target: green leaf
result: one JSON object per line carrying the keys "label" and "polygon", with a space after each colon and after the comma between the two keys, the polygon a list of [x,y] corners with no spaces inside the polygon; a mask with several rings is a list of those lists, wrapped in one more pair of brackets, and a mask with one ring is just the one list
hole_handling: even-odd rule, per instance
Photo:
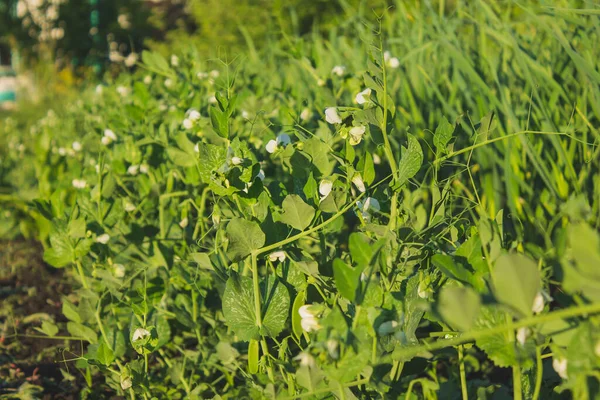
{"label": "green leaf", "polygon": [[445,153],[447,149],[447,146],[452,137],[454,130],[454,126],[448,122],[445,116],[442,121],[438,126],[435,131],[433,139],[435,147],[436,147],[439,153]]}
{"label": "green leaf", "polygon": [[262,284],[261,297],[263,306],[261,311],[262,315],[262,328],[257,325],[254,300],[253,283],[250,278],[234,275],[228,279],[223,297],[223,312],[227,324],[241,340],[248,341],[253,339],[258,340],[262,336],[276,337],[284,328],[288,316],[290,304],[289,294],[286,287],[277,281],[270,285],[263,280]]}
{"label": "green leaf", "polygon": [[298,339],[302,336],[303,330],[301,324],[301,318],[298,311],[305,303],[306,295],[306,291],[300,291],[297,295],[293,303],[292,308],[292,329],[294,334]]}
{"label": "green leaf", "polygon": [[250,221],[240,218],[233,218],[227,226],[226,231],[229,242],[228,253],[236,261],[244,258],[251,254],[251,252],[262,247],[265,243],[265,235],[256,222]]}
{"label": "green leaf", "polygon": [[[508,367],[516,364],[517,358],[514,342],[510,342],[509,331],[502,332],[484,336],[476,340],[476,345],[485,352],[490,359],[499,367]],[[480,314],[475,323],[476,329],[487,329],[506,324],[509,322],[507,314],[491,307],[481,307]]]}
{"label": "green leaf", "polygon": [[354,301],[359,283],[360,279],[361,269],[353,268],[338,258],[336,258],[333,263],[333,269],[335,284],[340,294],[350,301]]}
{"label": "green leaf", "polygon": [[321,176],[329,176],[333,168],[333,163],[328,159],[329,150],[329,146],[317,137],[313,137],[303,142],[303,152],[309,156],[310,160],[319,172]]}
{"label": "green leaf", "polygon": [[63,298],[62,301],[63,302],[62,307],[62,312],[68,320],[76,322],[79,323],[83,322],[76,307],[69,301],[65,298]]}
{"label": "green leaf", "polygon": [[69,333],[75,337],[81,338],[93,344],[98,342],[98,340],[96,332],[90,328],[80,323],[70,321],[67,324],[67,329]]}
{"label": "green leaf", "polygon": [[283,212],[281,218],[281,222],[291,226],[296,229],[301,231],[309,226],[315,214],[315,210],[304,202],[300,196],[293,194],[286,196],[282,204]]}
{"label": "green leaf", "polygon": [[228,117],[226,113],[219,110],[215,107],[211,107],[209,112],[213,128],[219,136],[226,138],[229,136],[229,130]]}
{"label": "green leaf", "polygon": [[356,232],[350,235],[349,240],[349,248],[352,259],[358,266],[364,267],[369,265],[373,256],[373,250],[370,245],[370,238],[363,233]]}
{"label": "green leaf", "polygon": [[104,339],[99,345],[96,352],[96,360],[102,364],[102,365],[109,366],[114,360],[115,359],[113,351],[110,348],[105,342]]}
{"label": "green leaf", "polygon": [[571,249],[571,254],[580,273],[590,279],[596,281],[600,281],[600,237],[597,232],[586,223],[580,223],[569,227],[568,234],[569,242]]}
{"label": "green leaf", "polygon": [[423,154],[421,146],[416,138],[412,135],[408,133],[408,148],[403,151],[401,160],[398,166],[398,175],[394,187],[395,191],[402,186],[420,170],[423,159]]}
{"label": "green leaf", "polygon": [[439,297],[437,307],[438,312],[442,318],[448,325],[461,331],[468,331],[472,326],[479,312],[481,304],[480,296],[473,290],[467,287],[448,286],[444,286],[441,291]]}
{"label": "green leaf", "polygon": [[52,322],[48,320],[44,320],[40,328],[34,328],[38,331],[50,337],[51,337],[55,336],[58,332],[59,330],[57,326]]}
{"label": "green leaf", "polygon": [[519,254],[506,254],[499,257],[492,272],[492,278],[494,294],[498,301],[515,309],[523,315],[528,316],[532,314],[532,308],[535,296],[540,290],[541,283],[539,271],[535,262],[526,256]]}
{"label": "green leaf", "polygon": [[167,148],[167,153],[171,161],[176,165],[183,167],[192,167],[196,165],[196,158],[194,154],[191,154],[174,147]]}

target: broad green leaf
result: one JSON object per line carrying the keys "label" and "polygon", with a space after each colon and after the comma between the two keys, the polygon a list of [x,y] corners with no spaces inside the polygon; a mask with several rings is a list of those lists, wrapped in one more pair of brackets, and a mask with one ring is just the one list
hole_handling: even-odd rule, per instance
{"label": "broad green leaf", "polygon": [[213,265],[208,254],[209,253],[197,252],[191,254],[191,257],[201,269],[210,270],[214,270]]}
{"label": "broad green leaf", "polygon": [[[509,332],[505,331],[491,335],[484,336],[476,340],[476,345],[485,352],[490,359],[499,367],[508,367],[514,365],[517,359],[514,342],[510,342]],[[488,307],[482,307],[480,311],[480,315],[477,319],[475,325],[477,329],[487,329],[495,327],[499,325],[504,325],[509,322],[508,318],[506,314],[494,308]]]}
{"label": "broad green leaf", "polygon": [[35,329],[40,332],[50,337],[51,337],[55,336],[58,332],[59,330],[57,326],[53,322],[48,320],[44,320],[42,323],[41,327],[36,327]]}
{"label": "broad green leaf", "polygon": [[333,166],[332,162],[328,159],[329,150],[329,146],[317,137],[313,137],[303,142],[303,153],[307,154],[309,158],[312,163],[316,168],[321,176],[330,176]]}
{"label": "broad green leaf", "polygon": [[167,153],[172,162],[176,165],[183,167],[192,167],[196,165],[196,158],[195,154],[186,152],[174,147],[167,148]]}
{"label": "broad green leaf", "polygon": [[209,112],[211,121],[213,128],[218,135],[225,138],[229,137],[229,130],[228,117],[226,113],[222,111],[215,107],[211,107]]}
{"label": "broad green leaf", "polygon": [[454,126],[448,122],[445,116],[442,121],[438,126],[435,131],[433,140],[434,144],[437,149],[439,153],[445,153],[447,149],[447,146],[452,137],[454,130]]}
{"label": "broad green leaf", "polygon": [[358,266],[364,267],[369,265],[373,256],[373,249],[371,248],[370,241],[369,237],[364,234],[365,233],[355,232],[350,235],[349,240],[349,248],[352,259]]}
{"label": "broad green leaf", "polygon": [[340,259],[336,258],[333,263],[333,270],[336,287],[340,294],[350,301],[354,301],[359,283],[362,269],[354,268],[348,265]]}
{"label": "broad green leaf", "polygon": [[535,296],[540,290],[541,283],[539,271],[535,262],[526,256],[514,253],[516,254],[506,254],[499,257],[492,272],[492,278],[494,293],[497,300],[502,303],[513,308],[523,315],[528,316],[532,314],[532,308]]}
{"label": "broad green leaf", "polygon": [[600,281],[600,235],[586,223],[580,223],[576,225],[570,226],[568,232],[569,242],[571,249],[571,253],[574,260],[580,273],[590,279],[596,281]]}
{"label": "broad green leaf", "polygon": [[98,338],[96,332],[90,328],[86,326],[76,322],[71,321],[67,323],[67,329],[70,334],[75,337],[81,338],[93,344],[98,342]]}
{"label": "broad green leaf", "polygon": [[251,252],[262,247],[265,243],[265,235],[256,222],[250,221],[240,218],[234,218],[227,224],[226,232],[229,242],[228,252],[234,260],[240,260],[251,254]]}
{"label": "broad green leaf", "polygon": [[262,322],[262,329],[257,325],[255,307],[253,284],[252,280],[246,277],[241,277],[236,275],[228,279],[223,297],[223,312],[227,324],[241,340],[248,341],[253,339],[258,340],[262,336],[276,337],[284,328],[288,316],[290,304],[289,294],[286,287],[277,281],[270,285],[263,281],[261,286]]}
{"label": "broad green leaf", "polygon": [[63,298],[62,301],[63,302],[62,307],[62,312],[68,320],[76,322],[81,324],[82,320],[77,309],[78,308],[65,298]]}
{"label": "broad green leaf", "polygon": [[281,216],[281,221],[286,224],[298,230],[302,231],[309,226],[315,214],[315,210],[304,202],[300,196],[293,194],[286,196],[282,204],[283,212]]}
{"label": "broad green leaf", "polygon": [[115,357],[113,352],[105,342],[103,339],[96,350],[96,360],[105,366],[109,366],[114,361]]}
{"label": "broad green leaf", "polygon": [[470,285],[479,291],[485,290],[485,282],[481,277],[476,275],[476,272],[468,268],[464,265],[453,258],[449,255],[441,254],[435,254],[431,259],[432,264],[437,268],[445,275],[450,278]]}
{"label": "broad green leaf", "polygon": [[399,188],[407,182],[411,178],[415,176],[421,167],[423,159],[423,154],[421,146],[416,138],[412,134],[407,134],[408,140],[408,148],[402,152],[402,157],[398,165],[398,175],[393,188]]}
{"label": "broad green leaf", "polygon": [[448,325],[461,331],[466,331],[470,330],[479,312],[481,303],[479,295],[473,290],[467,287],[448,286],[444,286],[441,291],[439,297],[437,307],[438,312],[442,318]]}

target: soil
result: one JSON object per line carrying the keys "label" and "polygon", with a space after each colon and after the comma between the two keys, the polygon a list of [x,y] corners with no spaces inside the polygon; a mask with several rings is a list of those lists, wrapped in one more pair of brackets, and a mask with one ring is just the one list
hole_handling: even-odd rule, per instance
{"label": "soil", "polygon": [[[41,326],[43,319],[50,319],[57,323],[66,322],[61,311],[62,306],[61,298],[70,292],[69,281],[63,270],[52,268],[44,263],[42,257],[43,251],[38,243],[27,241],[0,241],[0,397],[55,399],[72,399],[79,398],[81,379],[73,365],[62,362],[63,358],[72,358],[75,351],[80,354],[81,350],[72,349],[72,353],[65,351],[65,346],[78,346],[64,340],[50,339],[33,328]],[[61,330],[58,335],[64,334]]]}

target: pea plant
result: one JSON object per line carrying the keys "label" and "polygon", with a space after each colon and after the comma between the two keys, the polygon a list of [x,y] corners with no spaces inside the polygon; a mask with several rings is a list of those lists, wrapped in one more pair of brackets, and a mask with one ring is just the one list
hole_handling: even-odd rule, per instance
{"label": "pea plant", "polygon": [[[591,193],[551,197],[560,207],[548,222],[541,212],[538,222],[545,234],[526,239],[538,227],[525,216],[529,211],[493,207],[477,190],[480,150],[495,148],[506,153],[506,173],[520,174],[521,153],[514,159],[508,146],[548,139],[570,152],[576,174],[590,169],[579,157],[595,147],[570,133],[529,130],[500,134],[499,117],[492,112],[475,123],[466,115],[439,119],[433,129],[413,134],[406,124],[406,111],[395,103],[397,87],[390,75],[398,73],[399,61],[379,43],[371,47],[363,64],[350,68],[291,56],[285,72],[276,65],[222,63],[211,71],[193,53],[168,59],[145,51],[138,72],[97,87],[58,120],[52,115],[35,126],[35,150],[25,171],[36,175],[39,195],[13,210],[27,217],[45,246],[44,260],[53,267],[69,269],[80,287],[63,301],[62,310],[67,322],[44,321],[38,329],[45,336],[70,343],[59,362],[86,381],[91,396],[99,377],[113,393],[132,398],[437,398],[447,392],[453,398],[491,398],[494,393],[517,399],[538,399],[570,393],[575,399],[597,396],[600,361],[600,299],[598,201]],[[524,179],[505,180],[526,192]]]}

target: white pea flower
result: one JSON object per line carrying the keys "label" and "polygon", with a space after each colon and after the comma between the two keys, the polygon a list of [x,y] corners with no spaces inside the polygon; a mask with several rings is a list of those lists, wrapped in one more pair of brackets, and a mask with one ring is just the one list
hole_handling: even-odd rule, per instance
{"label": "white pea flower", "polygon": [[195,122],[196,121],[200,120],[201,116],[200,112],[195,109],[189,109],[186,113],[188,119]]}
{"label": "white pea flower", "polygon": [[118,86],[117,89],[116,89],[119,94],[124,97],[129,95],[129,88],[122,86]]}
{"label": "white pea flower", "polygon": [[200,71],[196,74],[197,78],[202,80],[207,78],[209,76],[208,73]]}
{"label": "white pea flower", "polygon": [[334,66],[331,72],[335,75],[340,76],[340,77],[344,75],[345,71],[345,67],[344,66],[336,65],[338,66]]}
{"label": "white pea flower", "polygon": [[113,267],[113,272],[116,278],[123,278],[125,274],[125,267],[121,264],[114,264]]}
{"label": "white pea flower", "polygon": [[315,331],[321,328],[317,315],[317,313],[313,310],[311,305],[304,305],[299,308],[298,312],[301,317],[301,323],[302,329],[308,332]]}
{"label": "white pea flower", "polygon": [[529,329],[525,327],[522,327],[517,330],[516,338],[518,343],[522,346],[524,346],[529,335]]}
{"label": "white pea flower", "polygon": [[136,64],[138,60],[138,56],[137,53],[133,52],[132,52],[125,58],[124,63],[127,67],[132,67]]}
{"label": "white pea flower", "polygon": [[134,176],[138,174],[139,170],[139,165],[130,165],[128,168],[127,173]]}
{"label": "white pea flower", "polygon": [[143,80],[144,84],[149,85],[152,81],[152,77],[150,75],[146,75]]}
{"label": "white pea flower", "polygon": [[387,49],[384,53],[384,61],[388,62],[391,57],[391,52],[388,50]]}
{"label": "white pea flower", "polygon": [[275,251],[277,252],[270,253],[268,257],[271,262],[274,262],[278,260],[280,262],[281,262],[285,261],[286,257],[286,253],[283,251]]}
{"label": "white pea flower", "polygon": [[393,57],[388,60],[387,64],[390,68],[395,69],[399,68],[400,64],[399,58]]}
{"label": "white pea flower", "polygon": [[329,339],[326,343],[328,353],[333,359],[337,359],[339,357],[339,353],[338,349],[339,345],[338,341],[334,339]]}
{"label": "white pea flower", "polygon": [[272,153],[276,152],[279,148],[281,145],[281,147],[285,147],[291,143],[291,139],[290,136],[284,133],[277,136],[276,140],[271,140],[267,143],[266,148],[267,152]]}
{"label": "white pea flower", "polygon": [[305,366],[311,368],[315,367],[316,363],[314,358],[310,353],[306,352],[301,352],[301,353],[293,359],[298,360],[299,360],[301,366]]}
{"label": "white pea flower", "polygon": [[330,107],[325,109],[326,121],[330,124],[341,124],[342,120],[339,115],[338,116],[337,109],[334,107]]}
{"label": "white pea flower", "polygon": [[143,328],[137,328],[134,332],[131,341],[134,342],[135,342],[151,335],[149,331]]}
{"label": "white pea flower", "polygon": [[103,136],[101,140],[101,143],[104,145],[108,145],[112,142],[110,138],[105,136]]}
{"label": "white pea flower", "polygon": [[179,222],[179,226],[183,229],[185,229],[188,225],[189,221],[187,217],[184,218]]}
{"label": "white pea flower", "polygon": [[368,88],[358,93],[355,97],[355,101],[359,104],[364,104],[370,101],[370,96],[372,92],[370,88]]}
{"label": "white pea flower", "polygon": [[199,153],[199,143],[196,143],[194,147],[194,151],[197,153]]}
{"label": "white pea flower", "polygon": [[393,320],[392,321],[388,321],[384,322],[380,325],[379,324],[378,331],[377,329],[379,335],[382,336],[390,335],[396,332],[398,327],[399,327],[399,323],[397,321]]}
{"label": "white pea flower", "polygon": [[103,86],[99,84],[99,85],[96,86],[95,91],[96,94],[99,95],[103,93]]}
{"label": "white pea flower", "polygon": [[109,242],[110,238],[111,237],[107,234],[105,233],[101,235],[99,235],[96,239],[96,241],[97,243],[106,244]]}
{"label": "white pea flower", "polygon": [[120,382],[122,390],[124,390],[124,391],[131,388],[132,386],[132,379],[131,377],[127,377],[123,379],[122,378]]}
{"label": "white pea flower", "polygon": [[251,118],[250,117],[250,115],[246,110],[242,110],[241,113],[242,118],[247,119]]}
{"label": "white pea flower", "polygon": [[171,65],[175,67],[179,66],[179,59],[176,55],[172,55],[171,58]]}
{"label": "white pea flower", "polygon": [[117,51],[110,51],[109,54],[109,60],[115,63],[119,63],[119,62],[123,61],[123,56]]}
{"label": "white pea flower", "polygon": [[312,113],[309,108],[304,108],[300,114],[300,117],[302,121],[306,121],[310,119],[312,115]]}
{"label": "white pea flower", "polygon": [[116,135],[113,131],[109,129],[105,129],[104,132],[104,137],[108,138],[111,142],[117,140],[117,136]]}
{"label": "white pea flower", "polygon": [[542,312],[544,308],[544,297],[542,293],[538,292],[535,297],[534,300],[532,308],[533,313],[538,314]]}
{"label": "white pea flower", "polygon": [[130,212],[132,212],[136,210],[136,206],[129,202],[127,202],[124,207],[125,211]]}
{"label": "white pea flower", "polygon": [[565,358],[558,358],[554,357],[553,360],[552,365],[554,369],[557,373],[562,379],[566,379],[568,378],[567,371],[567,359]]}
{"label": "white pea flower", "polygon": [[265,178],[265,173],[262,169],[260,170],[259,171],[259,172],[256,177],[260,179],[262,182]]}
{"label": "white pea flower", "polygon": [[80,142],[76,141],[72,143],[72,149],[77,152],[81,151],[82,150],[82,146]]}
{"label": "white pea flower", "polygon": [[360,211],[363,217],[368,220],[372,213],[380,211],[380,205],[377,199],[371,197],[367,197],[364,202],[360,201],[357,201],[356,204]]}
{"label": "white pea flower", "polygon": [[217,100],[215,95],[212,95],[208,97],[208,102],[211,104],[216,104],[217,102]]}
{"label": "white pea flower", "polygon": [[173,80],[169,78],[167,78],[164,82],[165,87],[170,88],[173,86]]}
{"label": "white pea flower", "polygon": [[322,180],[319,185],[319,193],[321,194],[322,198],[323,199],[329,195],[332,190],[333,186],[333,182],[329,180]]}
{"label": "white pea flower", "polygon": [[139,165],[139,171],[144,174],[147,174],[149,172],[149,168],[148,164],[144,164],[146,163]]}
{"label": "white pea flower", "polygon": [[182,125],[186,130],[192,129],[194,124],[192,120],[188,118],[185,118],[183,121]]}
{"label": "white pea flower", "polygon": [[357,175],[356,173],[352,179],[352,182],[357,188],[361,193],[364,193],[366,190],[364,182],[360,174],[358,172]]}
{"label": "white pea flower", "polygon": [[211,70],[209,74],[210,77],[213,78],[218,78],[220,76],[220,72],[217,70]]}
{"label": "white pea flower", "polygon": [[375,153],[373,155],[373,163],[376,165],[380,165],[381,163],[381,159],[379,155]]}
{"label": "white pea flower", "polygon": [[243,163],[245,159],[238,157],[235,156],[231,158],[231,163],[234,165],[239,165]]}
{"label": "white pea flower", "polygon": [[320,78],[317,80],[317,84],[320,88],[321,87],[325,86],[326,83],[325,80],[324,80]]}
{"label": "white pea flower", "polygon": [[357,126],[351,128],[348,133],[349,133],[350,137],[350,143],[353,147],[354,146],[358,144],[362,141],[362,138],[365,133],[366,129],[366,126]]}
{"label": "white pea flower", "polygon": [[417,293],[420,298],[425,299],[429,298],[431,293],[432,293],[432,289],[430,288],[430,284],[428,280],[421,280],[419,283]]}
{"label": "white pea flower", "polygon": [[65,156],[67,152],[65,148],[64,147],[60,147],[58,150],[58,154],[61,156]]}
{"label": "white pea flower", "polygon": [[79,179],[73,179],[72,182],[72,186],[77,189],[83,189],[87,186],[87,182],[85,180]]}

